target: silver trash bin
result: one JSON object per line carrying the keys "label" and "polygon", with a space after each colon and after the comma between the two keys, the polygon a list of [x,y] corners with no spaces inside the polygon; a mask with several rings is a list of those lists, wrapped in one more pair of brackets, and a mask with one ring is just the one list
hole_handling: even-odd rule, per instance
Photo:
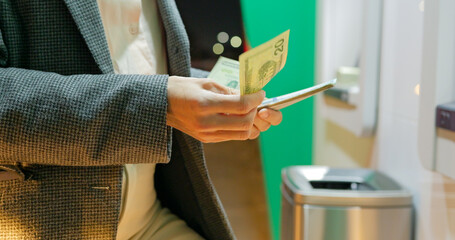
{"label": "silver trash bin", "polygon": [[294,166],[282,169],[282,199],[281,240],[410,240],[412,235],[412,196],[392,179],[377,171],[369,169],[342,169],[319,166]]}

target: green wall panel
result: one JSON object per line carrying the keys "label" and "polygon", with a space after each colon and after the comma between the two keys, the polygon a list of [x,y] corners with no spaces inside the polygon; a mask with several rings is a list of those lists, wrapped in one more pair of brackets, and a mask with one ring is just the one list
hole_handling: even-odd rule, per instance
{"label": "green wall panel", "polygon": [[[290,37],[288,58],[285,68],[264,88],[269,98],[314,85],[315,24],[316,0],[242,0],[242,9],[246,35],[249,44],[254,47],[274,37],[285,30],[290,29]],[[312,154],[313,99],[311,98],[282,110],[284,116],[282,124],[262,134],[260,138],[264,172],[272,235],[274,239],[279,239],[280,211],[281,194],[280,189],[281,178],[280,173],[282,168],[291,165],[306,165],[311,164]]]}

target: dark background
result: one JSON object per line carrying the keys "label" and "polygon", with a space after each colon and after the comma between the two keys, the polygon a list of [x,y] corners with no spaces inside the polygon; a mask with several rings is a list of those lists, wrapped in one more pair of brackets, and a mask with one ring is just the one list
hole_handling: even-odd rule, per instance
{"label": "dark background", "polygon": [[228,0],[224,1],[218,0],[199,0],[195,1],[181,0],[176,0],[177,5],[183,20],[188,34],[191,46],[192,66],[206,70],[211,70],[219,55],[214,54],[212,48],[217,41],[217,36],[219,32],[227,32],[230,40],[234,36],[239,36],[242,40],[242,46],[235,48],[231,46],[229,41],[223,44],[224,50],[221,56],[237,60],[239,55],[244,51],[244,35],[242,18],[240,5],[240,1],[234,0]]}

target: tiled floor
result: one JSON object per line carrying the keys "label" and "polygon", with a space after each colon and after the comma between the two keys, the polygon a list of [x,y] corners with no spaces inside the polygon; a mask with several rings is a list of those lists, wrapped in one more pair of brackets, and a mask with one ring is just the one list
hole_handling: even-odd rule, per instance
{"label": "tiled floor", "polygon": [[270,238],[268,217],[262,170],[262,164],[257,140],[251,141],[235,141],[213,144],[205,144],[205,149],[209,171],[212,179],[221,199],[236,235],[239,240],[266,240]]}

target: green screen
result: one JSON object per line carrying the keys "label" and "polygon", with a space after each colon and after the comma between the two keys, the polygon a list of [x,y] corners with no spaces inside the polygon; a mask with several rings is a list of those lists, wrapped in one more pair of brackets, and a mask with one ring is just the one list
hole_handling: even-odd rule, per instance
{"label": "green screen", "polygon": [[[268,83],[264,90],[269,98],[305,88],[314,85],[315,22],[316,6],[316,0],[299,1],[295,0],[242,0],[242,6],[243,18],[247,40],[252,48],[263,43],[288,29],[291,29],[290,35],[288,59],[284,68],[277,76]],[[281,193],[280,188],[282,168],[291,165],[306,165],[311,164],[312,154],[313,99],[311,98],[282,110],[284,116],[282,124],[262,133],[260,138],[264,172],[273,239],[279,239]]]}

